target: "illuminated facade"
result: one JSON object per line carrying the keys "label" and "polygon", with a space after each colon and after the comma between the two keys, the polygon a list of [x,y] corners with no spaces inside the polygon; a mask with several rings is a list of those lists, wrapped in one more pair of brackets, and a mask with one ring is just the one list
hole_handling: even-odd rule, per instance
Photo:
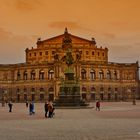
{"label": "illuminated facade", "polygon": [[139,80],[138,66],[138,62],[134,63],[117,63],[108,61],[108,48],[97,47],[94,37],[90,40],[84,39],[73,35],[68,33],[66,28],[64,34],[44,40],[38,39],[36,48],[26,49],[26,62],[17,64],[0,64],[0,100],[12,100],[16,102],[22,102],[26,100],[43,101],[49,99],[54,99],[58,97],[61,78],[64,78],[64,74],[66,66],[64,61],[65,57],[66,49],[70,44],[72,50],[72,54],[74,59],[74,63],[73,65],[76,78],[80,80],[80,85],[81,97],[90,100],[94,100],[99,99],[109,101],[131,100],[135,98],[139,99],[140,97],[138,90]]}

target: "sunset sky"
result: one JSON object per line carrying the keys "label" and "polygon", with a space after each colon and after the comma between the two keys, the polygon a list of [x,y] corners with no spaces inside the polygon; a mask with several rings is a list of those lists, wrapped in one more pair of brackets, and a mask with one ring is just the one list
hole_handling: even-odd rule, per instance
{"label": "sunset sky", "polygon": [[98,46],[108,47],[109,51],[109,62],[117,62],[121,63],[126,62],[134,62],[134,63],[138,60],[140,63],[140,0],[0,0],[0,64],[9,64],[20,63],[25,62],[25,54],[24,50],[27,48],[36,47],[36,42],[38,37],[45,39],[62,34],[63,34],[65,26],[70,33],[87,39],[95,38]]}

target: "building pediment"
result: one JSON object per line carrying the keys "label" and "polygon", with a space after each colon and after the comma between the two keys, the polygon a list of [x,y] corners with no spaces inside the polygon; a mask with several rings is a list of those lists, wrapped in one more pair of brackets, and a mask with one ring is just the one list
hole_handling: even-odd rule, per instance
{"label": "building pediment", "polygon": [[45,45],[49,45],[53,44],[51,45],[58,44],[62,44],[65,37],[66,37],[66,33],[68,35],[71,40],[72,44],[94,44],[95,46],[96,43],[93,37],[91,40],[90,40],[82,38],[78,36],[73,35],[69,33],[66,31],[65,30],[64,34],[59,35],[45,40],[40,40],[40,38],[37,42],[37,46],[39,47],[43,46],[42,47]]}

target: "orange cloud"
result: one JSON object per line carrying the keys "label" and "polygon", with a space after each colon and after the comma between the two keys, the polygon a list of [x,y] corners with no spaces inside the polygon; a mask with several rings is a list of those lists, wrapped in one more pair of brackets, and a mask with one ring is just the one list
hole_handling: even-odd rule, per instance
{"label": "orange cloud", "polygon": [[44,1],[44,0],[39,1],[41,0],[16,0],[8,1],[10,0],[5,0],[4,3],[7,7],[8,6],[15,8],[20,11],[27,11],[34,10],[42,5],[43,5]]}
{"label": "orange cloud", "polygon": [[75,22],[69,21],[57,21],[49,23],[49,26],[50,28],[63,29],[66,27],[72,29],[80,30],[84,30],[89,31],[90,30],[91,32],[91,29],[84,27],[81,25]]}
{"label": "orange cloud", "polygon": [[26,10],[24,11],[28,10],[26,11],[30,10],[33,10],[40,6],[41,4],[42,6],[42,1],[38,0],[16,0],[16,5],[17,9],[22,10]]}
{"label": "orange cloud", "polygon": [[4,40],[13,36],[12,32],[7,31],[3,28],[0,27],[0,42]]}
{"label": "orange cloud", "polygon": [[112,33],[102,33],[103,36],[107,39],[115,39],[116,37],[116,35]]}

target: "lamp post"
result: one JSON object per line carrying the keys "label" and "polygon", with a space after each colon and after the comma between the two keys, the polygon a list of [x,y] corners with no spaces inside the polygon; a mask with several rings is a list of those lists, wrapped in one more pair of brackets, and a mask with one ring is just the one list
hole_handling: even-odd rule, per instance
{"label": "lamp post", "polygon": [[5,90],[3,88],[2,93],[2,107],[6,106],[5,105],[4,96]]}
{"label": "lamp post", "polygon": [[133,99],[133,105],[136,105],[136,101],[135,92],[136,91],[135,87],[132,87]]}

